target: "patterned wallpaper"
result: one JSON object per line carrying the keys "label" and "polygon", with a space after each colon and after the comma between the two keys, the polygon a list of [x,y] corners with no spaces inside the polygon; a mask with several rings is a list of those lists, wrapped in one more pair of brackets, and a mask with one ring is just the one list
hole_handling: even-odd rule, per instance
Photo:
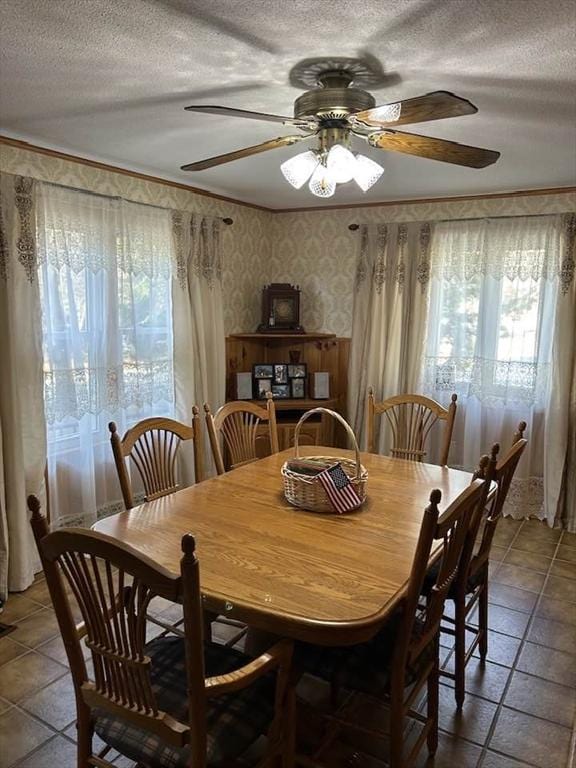
{"label": "patterned wallpaper", "polygon": [[359,231],[352,232],[347,228],[350,223],[375,223],[474,218],[493,216],[557,213],[576,210],[576,192],[545,195],[530,195],[515,197],[411,204],[407,203],[387,206],[281,214],[274,215],[271,222],[271,258],[265,272],[268,281],[298,283],[302,289],[302,322],[305,330],[333,332],[340,336],[350,336],[352,319],[352,289],[359,242]]}
{"label": "patterned wallpaper", "polygon": [[267,262],[270,251],[270,220],[273,214],[200,195],[156,182],[141,179],[6,145],[0,144],[0,170],[113,196],[120,196],[129,200],[210,215],[234,218],[234,225],[222,227],[225,269],[223,277],[225,302],[225,327],[227,333],[254,330],[260,320],[260,293],[263,282],[262,265]]}
{"label": "patterned wallpaper", "polygon": [[259,321],[261,288],[263,284],[271,282],[288,282],[302,287],[302,321],[306,330],[333,332],[340,336],[351,336],[352,290],[359,234],[348,229],[349,223],[437,220],[576,211],[576,193],[567,193],[472,200],[421,203],[296,213],[270,213],[211,198],[168,186],[6,145],[0,144],[0,168],[6,171],[111,195],[117,195],[131,200],[215,215],[233,217],[234,225],[223,228],[224,264],[225,327],[227,333],[254,331]]}

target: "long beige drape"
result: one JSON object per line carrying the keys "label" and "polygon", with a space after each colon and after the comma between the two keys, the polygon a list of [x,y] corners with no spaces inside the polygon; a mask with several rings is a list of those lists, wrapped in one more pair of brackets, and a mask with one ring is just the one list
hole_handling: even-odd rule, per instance
{"label": "long beige drape", "polygon": [[29,493],[42,496],[44,472],[46,461],[46,441],[43,402],[42,327],[37,268],[35,208],[36,186],[32,179],[0,173],[0,460],[0,599],[6,599],[8,589],[18,591],[26,589],[32,581],[37,560],[30,528],[26,500]]}
{"label": "long beige drape", "polygon": [[[376,399],[381,400],[393,395],[415,390],[419,377],[426,322],[430,265],[429,258],[432,229],[428,222],[364,225],[360,232],[359,255],[355,281],[351,351],[348,382],[348,415],[361,446],[365,444],[365,402],[368,388],[373,387]],[[381,430],[377,422],[376,437],[380,452],[387,452],[387,430]]]}
{"label": "long beige drape", "polygon": [[563,218],[562,258],[558,278],[558,287],[553,339],[550,390],[545,436],[544,483],[544,500],[547,519],[550,525],[558,524],[572,532],[576,532],[576,214],[566,214]]}
{"label": "long beige drape", "polygon": [[[222,281],[221,219],[203,216],[182,211],[174,211],[172,216],[175,259],[176,263],[172,283],[174,354],[175,404],[176,418],[190,424],[193,404],[202,408],[204,402],[209,403],[213,412],[225,402],[225,344]],[[188,483],[193,481],[192,470],[193,463],[186,454],[191,448],[183,444],[183,481]]]}

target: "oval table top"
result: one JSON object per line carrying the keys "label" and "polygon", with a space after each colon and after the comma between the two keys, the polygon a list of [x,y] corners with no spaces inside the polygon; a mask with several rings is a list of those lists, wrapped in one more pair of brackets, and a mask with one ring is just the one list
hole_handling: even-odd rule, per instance
{"label": "oval table top", "polygon": [[[367,500],[360,509],[345,515],[318,514],[294,508],[284,500],[280,470],[285,459],[293,457],[293,448],[102,520],[94,525],[94,530],[116,537],[175,572],[179,572],[181,536],[190,531],[196,538],[203,595],[207,609],[232,616],[268,632],[327,645],[341,645],[362,642],[374,635],[401,601],[407,584],[424,511],[433,488],[442,490],[441,512],[471,483],[471,473],[438,466],[364,453],[361,460],[368,472]],[[331,447],[307,446],[300,448],[301,455],[350,456],[347,451]]]}

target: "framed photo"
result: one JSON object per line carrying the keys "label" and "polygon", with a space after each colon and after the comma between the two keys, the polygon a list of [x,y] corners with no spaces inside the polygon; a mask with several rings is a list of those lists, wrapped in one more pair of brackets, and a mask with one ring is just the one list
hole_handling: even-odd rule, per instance
{"label": "framed photo", "polygon": [[305,378],[295,378],[297,377],[291,379],[291,394],[292,398],[305,398]]}
{"label": "framed photo", "polygon": [[267,396],[265,395],[272,390],[272,384],[271,379],[267,378],[257,379],[257,395],[258,399],[263,399]]}
{"label": "framed photo", "polygon": [[290,399],[290,386],[287,384],[273,384],[271,389],[273,397],[280,399]]}
{"label": "framed photo", "polygon": [[274,366],[266,364],[256,364],[253,368],[253,375],[254,379],[272,379],[274,374]]}
{"label": "framed photo", "polygon": [[307,364],[292,364],[288,366],[288,374],[289,378],[306,378],[307,372]]}
{"label": "framed photo", "polygon": [[274,364],[274,384],[288,384],[288,364]]}

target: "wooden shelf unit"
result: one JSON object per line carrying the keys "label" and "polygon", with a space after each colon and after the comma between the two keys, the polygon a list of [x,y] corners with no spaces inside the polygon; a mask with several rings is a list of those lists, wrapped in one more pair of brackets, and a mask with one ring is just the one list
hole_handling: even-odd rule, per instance
{"label": "wooden shelf unit", "polygon": [[[298,363],[307,364],[308,380],[307,384],[309,396],[311,375],[316,372],[328,372],[330,377],[330,398],[322,400],[308,397],[301,399],[275,399],[280,447],[281,451],[293,445],[294,430],[298,420],[305,411],[318,407],[325,407],[346,415],[346,397],[348,360],[350,339],[327,333],[294,334],[288,333],[248,333],[230,335],[226,341],[227,381],[227,400],[233,400],[237,397],[235,374],[241,372],[251,372],[254,364],[290,363],[290,352],[299,353]],[[301,445],[346,445],[344,431],[329,417],[306,420],[301,431]]]}

